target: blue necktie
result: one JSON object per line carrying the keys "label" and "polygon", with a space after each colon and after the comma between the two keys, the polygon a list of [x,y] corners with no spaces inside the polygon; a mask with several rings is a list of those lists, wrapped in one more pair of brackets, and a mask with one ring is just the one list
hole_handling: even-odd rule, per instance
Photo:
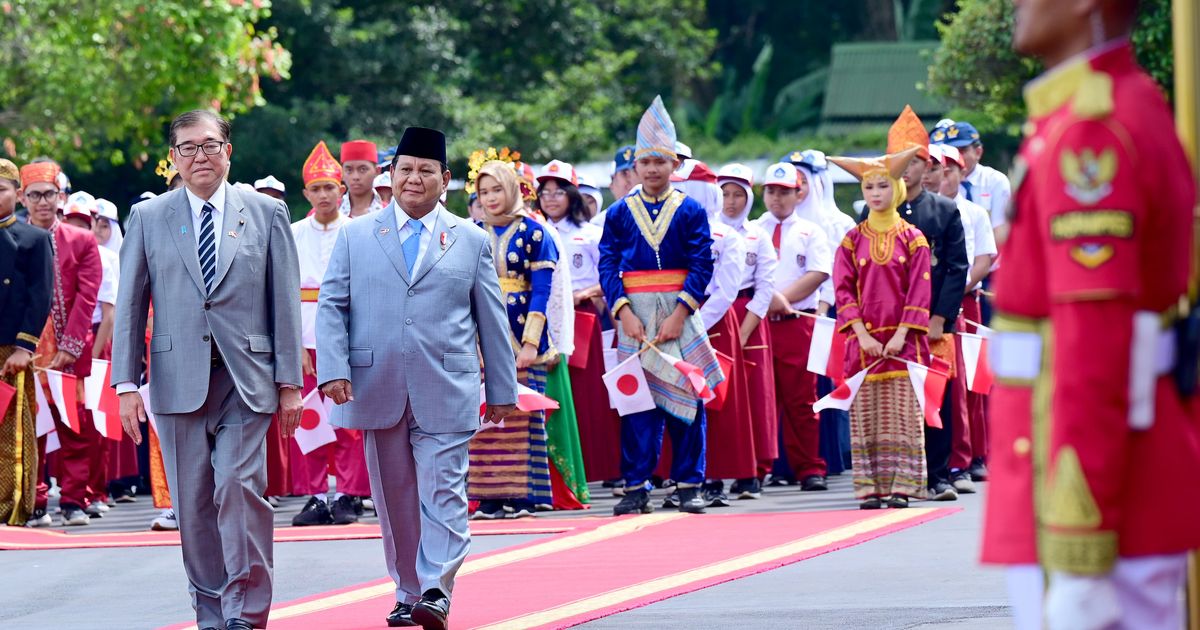
{"label": "blue necktie", "polygon": [[965,191],[966,197],[968,201],[974,201],[972,191],[972,183],[964,179],[961,184]]}
{"label": "blue necktie", "polygon": [[419,251],[420,239],[423,226],[420,220],[414,219],[409,219],[408,224],[411,234],[402,244],[402,250],[405,260],[409,276],[412,276],[415,263],[417,259]]}
{"label": "blue necktie", "polygon": [[201,270],[207,292],[211,293],[215,274],[216,258],[215,237],[212,214],[216,209],[207,201],[202,208],[201,217],[201,225],[198,246],[198,253]]}

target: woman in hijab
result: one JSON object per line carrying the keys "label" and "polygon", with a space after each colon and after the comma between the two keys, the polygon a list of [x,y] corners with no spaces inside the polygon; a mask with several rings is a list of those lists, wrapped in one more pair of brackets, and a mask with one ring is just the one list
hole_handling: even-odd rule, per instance
{"label": "woman in hijab", "polygon": [[930,297],[930,248],[924,236],[915,227],[900,218],[897,208],[907,195],[900,176],[918,149],[913,149],[871,160],[830,158],[860,180],[865,201],[870,211],[866,220],[846,234],[835,254],[834,275],[839,329],[848,334],[845,373],[852,376],[866,369],[867,376],[850,409],[854,489],[863,509],[879,509],[886,499],[888,507],[907,508],[909,498],[924,498],[927,481],[922,416],[906,364],[924,362],[929,350],[924,336],[928,329]]}

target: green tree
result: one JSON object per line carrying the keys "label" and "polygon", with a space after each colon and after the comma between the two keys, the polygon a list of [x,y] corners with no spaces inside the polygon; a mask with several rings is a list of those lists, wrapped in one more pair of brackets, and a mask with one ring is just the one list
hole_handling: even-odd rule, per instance
{"label": "green tree", "polygon": [[139,168],[163,154],[163,128],[173,115],[184,109],[207,107],[236,115],[263,103],[260,78],[286,79],[291,64],[288,52],[274,42],[274,31],[256,29],[256,22],[270,14],[268,0],[107,0],[103,2],[64,3],[51,0],[8,0],[0,3],[0,86],[0,133],[7,154],[21,161],[43,153],[72,162],[77,170],[89,170],[93,162],[132,163]]}

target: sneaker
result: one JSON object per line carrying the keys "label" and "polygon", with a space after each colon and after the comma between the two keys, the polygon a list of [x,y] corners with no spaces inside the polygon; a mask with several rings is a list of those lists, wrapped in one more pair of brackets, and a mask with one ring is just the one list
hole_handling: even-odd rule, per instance
{"label": "sneaker", "polygon": [[350,524],[358,522],[358,514],[356,510],[354,499],[348,495],[343,495],[332,502],[334,503],[329,510],[331,517],[331,522],[336,525],[341,525]]}
{"label": "sneaker", "polygon": [[976,488],[971,478],[970,474],[964,471],[959,473],[952,478],[952,487],[960,494],[971,494],[976,493]]}
{"label": "sneaker", "polygon": [[662,489],[669,489],[673,488],[678,484],[675,480],[667,478],[668,479],[660,479],[654,478],[655,487]]}
{"label": "sneaker", "polygon": [[730,505],[728,497],[724,492],[724,486],[722,481],[712,481],[704,484],[702,491],[702,498],[705,505],[709,507],[726,507]]}
{"label": "sneaker", "polygon": [[967,471],[972,481],[979,482],[988,481],[988,471],[983,459],[975,459]]}
{"label": "sneaker", "polygon": [[696,514],[704,514],[706,511],[706,505],[704,500],[701,495],[701,489],[696,487],[678,488],[677,493],[679,504],[679,511],[682,512]]}
{"label": "sneaker", "polygon": [[137,501],[137,498],[132,493],[126,492],[117,495],[113,500],[117,503],[133,503]]}
{"label": "sneaker", "polygon": [[796,485],[796,480],[792,477],[769,475],[767,485],[773,487]]}
{"label": "sneaker", "polygon": [[314,495],[306,503],[302,509],[292,520],[292,526],[330,525],[334,523],[333,517],[328,506],[326,501],[321,500]]}
{"label": "sneaker", "polygon": [[100,518],[111,509],[104,502],[98,501],[91,502],[85,510],[86,514],[90,516]]}
{"label": "sneaker", "polygon": [[741,479],[734,482],[730,489],[730,495],[734,495],[738,500],[759,499],[762,495],[762,482],[757,478],[750,478],[748,479]]}
{"label": "sneaker", "polygon": [[152,521],[150,529],[154,531],[178,531],[178,524],[176,516],[172,508],[166,508],[160,515]]}
{"label": "sneaker", "polygon": [[645,489],[629,489],[621,500],[613,509],[614,516],[618,516],[630,514],[647,514],[652,513],[654,509],[649,499],[649,492]]}
{"label": "sneaker", "polygon": [[507,513],[502,503],[496,500],[481,501],[476,511],[472,514],[471,518],[477,520],[494,520],[506,518]]}
{"label": "sneaker", "polygon": [[[363,497],[359,497],[360,501],[359,503],[363,511],[369,510],[373,512],[375,511],[375,505],[372,498],[369,496],[365,496]],[[360,517],[362,514],[360,511]]]}
{"label": "sneaker", "polygon": [[48,514],[44,508],[36,508],[26,523],[26,527],[50,527],[53,523],[52,517]]}
{"label": "sneaker", "polygon": [[64,508],[63,517],[63,526],[84,526],[90,524],[90,519],[87,513],[83,510],[76,506],[69,506]]}
{"label": "sneaker", "polygon": [[823,475],[812,475],[805,477],[801,483],[801,491],[827,491],[828,487],[826,479]]}
{"label": "sneaker", "polygon": [[57,482],[57,478],[51,478],[50,485],[48,492],[48,496],[51,498],[61,498],[61,489]]}
{"label": "sneaker", "polygon": [[677,490],[672,490],[664,499],[662,505],[663,508],[678,508],[680,504],[680,498]]}
{"label": "sneaker", "polygon": [[115,507],[117,502],[112,496],[109,496],[104,498],[104,504],[109,507]]}
{"label": "sneaker", "polygon": [[525,500],[515,500],[505,504],[505,510],[510,513],[512,518],[533,517],[538,509],[531,501]]}
{"label": "sneaker", "polygon": [[954,501],[958,499],[958,493],[951,484],[944,482],[938,482],[932,489],[930,493],[930,499],[934,501]]}
{"label": "sneaker", "polygon": [[[609,488],[622,487],[624,484],[624,479],[616,479],[604,480],[601,485],[601,486],[605,488]],[[617,485],[620,484],[620,486]]]}
{"label": "sneaker", "polygon": [[626,491],[625,487],[626,483],[624,479],[620,479],[612,482],[611,489],[612,487],[611,493],[613,497],[621,497],[625,496]]}

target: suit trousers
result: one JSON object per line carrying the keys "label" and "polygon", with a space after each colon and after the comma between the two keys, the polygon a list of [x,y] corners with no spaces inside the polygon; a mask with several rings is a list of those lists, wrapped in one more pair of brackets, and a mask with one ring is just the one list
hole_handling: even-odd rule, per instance
{"label": "suit trousers", "polygon": [[468,464],[468,444],[476,431],[440,433],[425,432],[417,423],[408,403],[398,424],[386,429],[364,430],[364,447],[371,491],[381,526],[387,569],[396,586],[397,602],[414,603],[429,589],[440,589],[448,598],[452,594],[455,576],[467,555],[470,545],[466,483]]}
{"label": "suit trousers", "polygon": [[273,530],[273,509],[263,497],[266,489],[266,456],[265,439],[271,415],[253,412],[237,393],[231,376],[224,367],[212,369],[206,403],[193,413],[155,415],[173,506],[178,520],[184,563],[199,627],[223,627],[225,619],[240,618],[259,628],[265,628],[272,598]]}

